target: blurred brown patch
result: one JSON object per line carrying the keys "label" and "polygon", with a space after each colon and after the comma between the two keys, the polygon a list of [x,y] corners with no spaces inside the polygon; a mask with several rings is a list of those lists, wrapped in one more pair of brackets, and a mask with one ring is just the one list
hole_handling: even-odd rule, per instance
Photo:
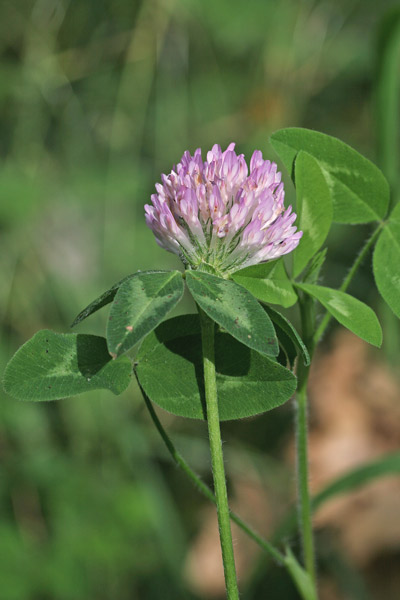
{"label": "blurred brown patch", "polygon": [[[398,449],[400,438],[400,392],[398,383],[385,366],[374,361],[367,344],[348,332],[340,331],[336,337],[331,352],[317,359],[310,384],[312,426],[309,441],[309,450],[312,492],[317,492],[333,479],[358,466],[373,460],[384,454]],[[334,527],[349,556],[358,566],[363,566],[380,554],[400,545],[400,520],[399,515],[400,477],[383,477],[354,492],[336,498],[324,505],[316,514],[315,523],[317,527]]]}

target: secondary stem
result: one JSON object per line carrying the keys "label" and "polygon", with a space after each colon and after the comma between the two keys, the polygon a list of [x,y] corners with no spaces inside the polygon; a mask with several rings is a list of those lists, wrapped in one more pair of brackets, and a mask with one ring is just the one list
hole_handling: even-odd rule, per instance
{"label": "secondary stem", "polygon": [[[339,289],[339,291],[345,292],[352,280],[356,272],[360,266],[366,255],[374,243],[380,232],[384,224],[385,223],[381,222],[364,245],[355,260],[347,275],[344,279]],[[314,347],[321,338],[332,317],[327,311],[314,335],[313,340]]]}
{"label": "secondary stem", "polygon": [[[317,594],[314,541],[312,527],[312,511],[309,487],[308,446],[308,420],[307,391],[309,372],[309,368],[299,361],[298,376],[298,391],[296,397],[296,431],[297,453],[297,477],[298,499],[299,506],[298,510],[305,567],[311,579],[316,599]],[[299,300],[300,304],[301,317],[303,338],[308,348],[311,358],[314,350],[312,337],[314,325],[314,301],[310,298],[305,296]]]}
{"label": "secondary stem", "polygon": [[[308,446],[307,434],[308,430],[307,405],[307,391],[309,372],[309,367],[306,367],[299,361],[298,376],[298,390],[296,398],[296,406],[297,410],[296,423],[297,457],[298,479],[299,522],[301,531],[305,567],[311,578],[317,598],[317,593],[314,544],[312,528],[312,512],[310,495],[309,491]],[[314,301],[306,295],[299,299],[301,316],[303,340],[307,345],[311,358],[315,347],[321,338],[332,316],[327,312],[314,334],[315,324]],[[362,262],[378,236],[385,223],[381,222],[364,245],[339,289],[345,292]]]}
{"label": "secondary stem", "polygon": [[239,596],[236,575],[230,520],[225,473],[223,458],[217,394],[214,342],[214,323],[199,307],[201,325],[205,395],[212,467],[215,493],[222,554],[227,595],[228,600],[238,600]]}

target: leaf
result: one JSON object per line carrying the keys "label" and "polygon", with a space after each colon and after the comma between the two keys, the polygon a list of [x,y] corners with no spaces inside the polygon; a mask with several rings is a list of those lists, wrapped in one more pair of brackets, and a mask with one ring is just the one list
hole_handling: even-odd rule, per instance
{"label": "leaf", "polygon": [[72,328],[92,314],[96,312],[103,307],[108,304],[112,302],[118,290],[124,282],[131,279],[136,276],[140,274],[157,272],[158,273],[166,271],[147,271],[143,272],[139,271],[137,273],[131,274],[126,277],[122,279],[88,305],[88,306],[79,313],[71,325],[71,329]]}
{"label": "leaf", "polygon": [[270,140],[273,147],[282,160],[291,176],[297,154],[302,150],[313,156],[318,162],[325,175],[331,193],[333,205],[333,217],[336,222],[343,223],[365,223],[376,220],[381,221],[385,216],[389,201],[389,186],[381,171],[371,162],[346,144],[336,138],[311,130],[299,128],[287,128],[274,133]]}
{"label": "leaf", "polygon": [[297,277],[303,270],[310,260],[321,247],[329,233],[333,216],[333,210],[330,190],[323,172],[318,163],[310,154],[300,150],[295,161],[295,174],[296,196],[298,220],[297,224],[298,228],[303,231],[303,235],[298,246],[293,253],[293,277]]}
{"label": "leaf", "polygon": [[287,275],[282,260],[268,262],[244,268],[236,272],[232,275],[232,279],[244,287],[257,298],[263,302],[277,304],[287,308],[295,304],[297,300],[297,296]]}
{"label": "leaf", "polygon": [[277,339],[271,320],[254,297],[243,287],[232,281],[225,280],[214,275],[198,271],[186,271],[186,280],[188,288],[194,299],[204,312],[234,337],[247,346],[263,354],[276,357],[279,351]]}
{"label": "leaf", "polygon": [[129,384],[132,370],[132,363],[126,356],[113,362],[107,350],[106,339],[97,336],[80,334],[61,334],[46,330],[42,330],[37,333],[19,349],[7,365],[4,376],[4,390],[16,399],[23,400],[41,401],[58,399],[97,389],[108,389],[117,395],[123,392]]}
{"label": "leaf", "polygon": [[398,204],[393,211],[389,219],[380,235],[375,248],[373,258],[373,271],[377,287],[384,300],[389,306],[396,316],[400,318],[400,273],[399,269],[400,261],[400,204]]}
{"label": "leaf", "polygon": [[350,492],[378,478],[389,475],[395,475],[400,473],[400,452],[396,452],[385,455],[373,462],[361,466],[344,474],[330,483],[313,498],[312,503],[313,511],[315,511],[327,501],[334,497]]}
{"label": "leaf", "polygon": [[287,352],[290,363],[293,364],[294,360],[299,353],[303,360],[303,362],[307,367],[310,363],[310,357],[307,349],[299,334],[289,320],[276,310],[269,306],[264,306],[264,308],[273,322],[276,330],[277,330],[278,339],[281,340],[282,333],[285,337],[285,341],[284,345]]}
{"label": "leaf", "polygon": [[369,343],[379,347],[382,342],[382,331],[378,320],[373,310],[368,306],[359,300],[350,295],[343,292],[322,286],[307,284],[296,284],[297,287],[318,300],[338,322],[361,338]]}
{"label": "leaf", "polygon": [[111,308],[107,329],[107,341],[110,354],[114,357],[118,356],[126,352],[157,326],[180,300],[184,291],[182,273],[178,271],[166,271],[164,272],[150,272],[140,273],[124,282],[118,290]]}
{"label": "leaf", "polygon": [[[164,322],[143,341],[135,361],[137,376],[145,392],[151,400],[166,410],[176,415],[190,418],[205,419],[205,406],[200,326],[198,315],[185,315],[170,319]],[[228,334],[217,331],[215,341],[218,398],[221,421],[252,416],[272,409],[286,402],[296,390],[296,379],[292,372],[270,359],[240,343]]]}
{"label": "leaf", "polygon": [[[400,473],[400,452],[387,454],[372,462],[360,466],[347,472],[336,478],[312,498],[311,505],[313,514],[328,501],[340,495],[348,493],[358,489],[363,486],[384,476],[396,475]],[[297,512],[294,508],[285,517],[275,533],[274,538],[279,539],[290,536],[295,530],[297,526]]]}

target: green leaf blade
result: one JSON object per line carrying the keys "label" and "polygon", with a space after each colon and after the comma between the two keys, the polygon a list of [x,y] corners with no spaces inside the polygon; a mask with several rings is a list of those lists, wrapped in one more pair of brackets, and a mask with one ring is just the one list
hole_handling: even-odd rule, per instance
{"label": "green leaf blade", "polygon": [[363,486],[376,479],[386,476],[400,474],[400,452],[394,452],[383,456],[369,463],[360,466],[347,472],[336,478],[313,497],[312,502],[313,511],[315,511],[329,500],[339,495],[346,494]]}
{"label": "green leaf blade", "polygon": [[107,342],[110,354],[114,357],[119,356],[130,349],[157,326],[182,298],[184,290],[182,273],[178,271],[169,271],[165,272],[153,272],[139,273],[134,277],[124,282],[118,290],[111,308],[107,329]]}
{"label": "green leaf blade", "polygon": [[82,310],[76,317],[71,325],[71,329],[72,328],[105,306],[113,301],[118,290],[122,284],[136,276],[142,273],[165,272],[166,271],[147,271],[143,272],[139,271],[137,273],[131,274],[123,278],[102,294]]}
{"label": "green leaf blade", "polygon": [[113,362],[107,350],[106,340],[102,337],[80,334],[61,334],[46,330],[41,330],[18,350],[6,367],[3,383],[5,391],[16,399],[30,401],[40,401],[55,400],[93,390],[100,389],[107,389],[117,395],[123,392],[129,384],[132,370],[131,362],[125,357]]}
{"label": "green leaf blade", "polygon": [[238,340],[250,348],[268,356],[277,356],[279,351],[277,339],[271,320],[254,297],[243,287],[233,281],[229,281],[207,273],[196,271],[186,271],[186,281],[190,292],[197,303],[211,318]]}
{"label": "green leaf blade", "polygon": [[394,209],[389,219],[380,235],[375,248],[373,258],[373,271],[377,287],[384,300],[389,306],[396,316],[400,318],[400,276],[399,272],[400,258],[400,203]]}
{"label": "green leaf blade", "polygon": [[382,331],[378,320],[373,310],[368,306],[359,300],[350,295],[340,291],[318,285],[306,284],[296,284],[297,287],[316,299],[323,305],[338,322],[361,338],[373,345],[380,347],[382,342]]}
{"label": "green leaf blade", "polygon": [[279,338],[279,329],[287,337],[292,347],[288,354],[289,359],[291,364],[293,364],[294,359],[297,355],[301,356],[306,367],[310,364],[310,355],[305,345],[300,336],[290,321],[279,312],[269,306],[265,306],[264,308],[278,330],[278,340]]}
{"label": "green leaf blade", "polygon": [[311,130],[299,128],[287,128],[274,133],[270,140],[273,147],[284,163],[288,171],[292,176],[296,156],[301,151],[305,151],[316,159],[324,173],[332,196],[333,208],[333,217],[336,222],[353,224],[366,223],[376,220],[380,221],[385,217],[389,202],[389,186],[381,171],[372,163],[349,146],[336,138]]}
{"label": "green leaf blade", "polygon": [[278,260],[259,264],[245,268],[233,273],[232,278],[235,282],[243,286],[260,301],[279,305],[288,308],[294,305],[297,301],[297,295],[286,273],[282,259]]}
{"label": "green leaf blade", "polygon": [[298,221],[296,226],[303,231],[303,235],[298,246],[293,253],[293,277],[297,277],[320,248],[324,242],[329,232],[333,217],[333,209],[330,190],[323,172],[317,160],[304,151],[300,151],[295,162],[295,177]]}
{"label": "green leaf blade", "polygon": [[[162,408],[175,415],[189,418],[204,419],[206,414],[204,390],[200,325],[198,315],[186,315],[170,319],[164,322],[143,341],[135,360],[138,379],[148,397]],[[228,334],[216,331],[215,346],[218,396],[220,420],[229,420],[247,417],[262,413],[281,405],[291,397],[296,388],[296,379],[292,372],[270,359],[238,342]]]}
{"label": "green leaf blade", "polygon": [[[400,474],[400,452],[393,452],[382,456],[371,462],[361,465],[349,470],[333,479],[317,493],[312,497],[311,504],[313,513],[316,513],[319,508],[332,499],[359,489],[373,481],[379,480],[381,478]],[[289,513],[278,529],[280,536],[289,536],[296,528],[296,511],[294,510]]]}

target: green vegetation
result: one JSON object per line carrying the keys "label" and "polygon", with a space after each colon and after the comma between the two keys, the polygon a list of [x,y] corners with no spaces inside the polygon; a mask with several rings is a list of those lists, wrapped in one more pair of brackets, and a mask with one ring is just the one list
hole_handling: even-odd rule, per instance
{"label": "green vegetation", "polygon": [[[68,2],[64,0],[4,1],[0,6],[0,312],[3,330],[0,339],[0,373],[13,352],[39,328],[65,331],[80,308],[127,273],[149,269],[180,269],[179,261],[158,248],[144,222],[143,209],[160,174],[187,149],[235,140],[243,152],[257,148],[277,159],[267,141],[272,132],[284,127],[306,127],[337,136],[378,162],[394,179],[395,168],[389,160],[395,120],[381,108],[388,94],[397,95],[392,67],[380,72],[380,113],[388,133],[380,140],[388,166],[376,155],[372,104],[374,49],[377,22],[395,2],[364,0],[331,1],[216,0],[121,0]],[[119,398],[97,389],[63,403],[17,404],[0,389],[0,596],[6,600],[179,600],[201,599],[182,579],[183,562],[199,524],[197,516],[203,501],[170,462],[147,414],[139,390],[132,385]],[[228,471],[240,471],[245,463],[261,473],[278,498],[286,497],[291,485],[289,468],[277,460],[293,420],[289,405],[253,420],[223,425],[223,437],[242,451],[229,457]],[[299,596],[282,569],[272,564],[265,579],[265,556],[261,577],[256,565],[245,574],[244,599],[296,600]],[[326,286],[335,286],[350,266],[348,262],[365,236],[366,227],[349,231],[338,225],[331,231]],[[159,415],[170,420],[169,432],[200,473],[209,473],[205,425]],[[245,278],[260,294],[285,296],[290,307],[293,288],[284,273],[276,273],[272,290],[251,274],[251,267],[234,277],[241,284]],[[79,333],[102,334],[108,313],[107,307],[79,326]],[[397,211],[378,243],[375,262],[387,261],[391,230],[398,228]],[[372,276],[361,269],[357,276],[358,297],[371,301]],[[390,291],[391,272],[382,274],[380,284],[398,315],[398,297]],[[105,388],[107,369],[119,365],[122,390],[127,375],[123,361],[104,366]],[[72,358],[79,335],[61,336]],[[351,591],[352,578],[343,576],[342,591],[360,599],[366,597]],[[392,358],[399,343],[394,325],[389,340]],[[395,64],[396,39],[390,46],[390,65]],[[372,208],[381,216],[387,196]],[[390,462],[389,473],[398,472],[398,456]],[[258,466],[270,455],[268,473]],[[362,483],[373,475],[360,470]],[[300,273],[305,257],[295,258]],[[188,299],[178,310],[193,309]],[[335,566],[347,574],[352,565]],[[381,43],[378,66],[385,60]],[[373,209],[366,204],[364,223]],[[303,162],[314,160],[309,149]],[[135,280],[124,283],[127,291]],[[399,252],[391,248],[393,261]],[[355,222],[350,213],[345,222]],[[329,554],[324,567],[329,572]]]}

